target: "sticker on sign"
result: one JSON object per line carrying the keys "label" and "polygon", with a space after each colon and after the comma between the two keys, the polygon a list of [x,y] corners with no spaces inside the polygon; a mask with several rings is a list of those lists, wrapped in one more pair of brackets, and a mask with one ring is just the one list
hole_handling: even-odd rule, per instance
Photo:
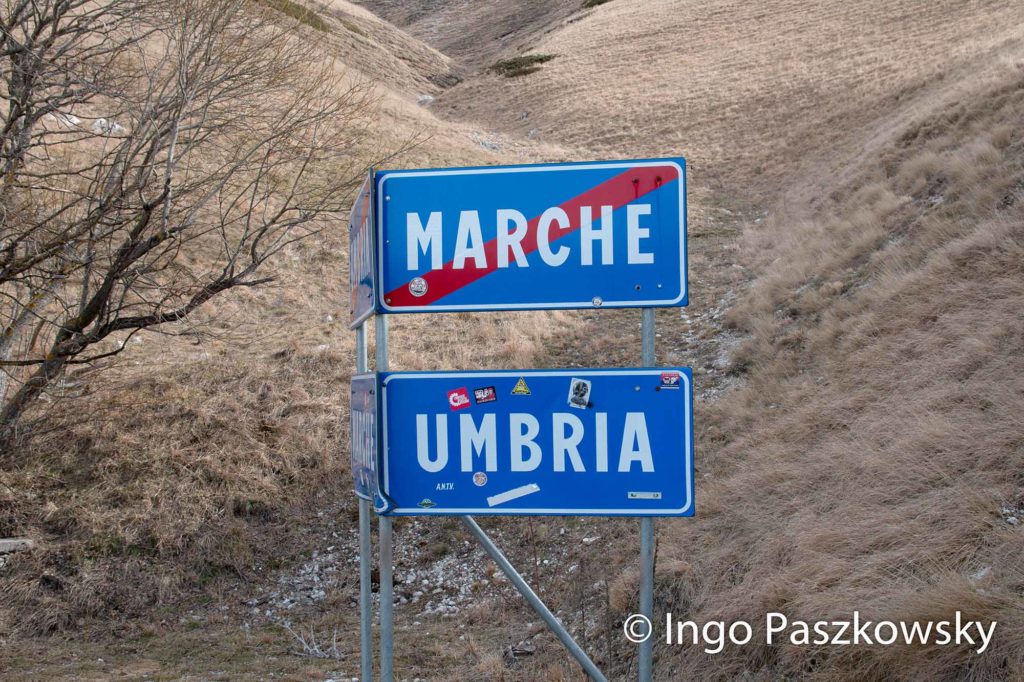
{"label": "sticker on sign", "polygon": [[454,411],[464,409],[470,407],[470,402],[467,389],[463,387],[448,392],[448,399],[450,408]]}
{"label": "sticker on sign", "polygon": [[664,159],[407,171],[381,171],[376,174],[380,282],[378,306],[386,313],[410,312],[611,307],[683,306],[687,303],[685,159]]}

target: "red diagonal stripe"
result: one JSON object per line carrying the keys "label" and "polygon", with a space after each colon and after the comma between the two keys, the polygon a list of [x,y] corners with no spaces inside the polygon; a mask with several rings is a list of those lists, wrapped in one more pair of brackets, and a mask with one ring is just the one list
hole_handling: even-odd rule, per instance
{"label": "red diagonal stripe", "polygon": [[[661,166],[644,166],[632,168],[559,205],[570,218],[570,227],[558,231],[558,239],[552,239],[552,244],[580,229],[579,212],[581,206],[593,206],[595,222],[600,218],[600,206],[611,206],[615,210],[679,178],[676,166]],[[484,277],[497,269],[497,238],[487,241],[484,247],[488,268],[479,268],[468,266],[462,269],[453,269],[453,260],[444,263],[442,269],[429,271],[421,276],[427,283],[427,292],[421,297],[413,296],[409,291],[407,282],[385,294],[385,302],[392,307],[419,306],[428,305]],[[537,227],[540,219],[540,214],[528,221],[527,233],[521,243],[524,252],[527,256],[537,249]],[[514,257],[510,262],[510,267],[514,267]]]}

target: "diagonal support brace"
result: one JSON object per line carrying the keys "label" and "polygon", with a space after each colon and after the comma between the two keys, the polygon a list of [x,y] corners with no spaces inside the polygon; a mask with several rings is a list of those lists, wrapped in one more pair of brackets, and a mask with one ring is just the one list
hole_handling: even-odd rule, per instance
{"label": "diagonal support brace", "polygon": [[466,515],[460,517],[467,528],[476,538],[498,566],[532,607],[544,621],[549,629],[561,642],[577,661],[592,680],[599,682],[608,682],[606,678],[589,657],[547,607],[472,516]]}

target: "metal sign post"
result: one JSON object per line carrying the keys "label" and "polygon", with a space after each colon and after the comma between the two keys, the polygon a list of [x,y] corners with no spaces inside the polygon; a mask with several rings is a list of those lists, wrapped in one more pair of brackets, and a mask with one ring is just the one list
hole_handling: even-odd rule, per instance
{"label": "metal sign post", "polygon": [[[380,515],[378,531],[379,556],[380,640],[380,681],[385,682],[393,682],[393,537],[392,518]],[[378,314],[375,318],[375,368],[378,373],[387,371],[389,365],[388,330],[388,317]]]}
{"label": "metal sign post", "polygon": [[[654,549],[654,520],[648,516],[640,519],[640,613],[646,617],[648,623],[653,623]],[[655,309],[646,307],[642,312],[641,341],[643,366],[650,367],[655,365]],[[652,678],[653,664],[653,632],[640,645],[638,673],[641,682],[650,682]]]}
{"label": "metal sign post", "polygon": [[590,677],[597,682],[606,682],[607,679],[565,628],[557,619],[490,538],[471,516],[462,516],[463,523],[477,539],[490,556],[556,636],[569,651]]}
{"label": "metal sign post", "polygon": [[[373,453],[377,448],[376,391],[372,396],[361,394],[364,413],[357,433],[354,395],[349,405],[352,419],[352,470],[359,509],[360,595],[360,668],[363,682],[373,682],[372,632],[371,537],[371,512],[372,496],[376,489],[376,459]],[[353,205],[349,220],[350,302],[350,327],[356,330],[356,376],[367,372],[367,336],[366,321],[374,312],[376,269],[374,260],[376,223],[372,195],[374,170],[371,166]],[[367,404],[372,399],[373,407]]]}
{"label": "metal sign post", "polygon": [[[360,582],[360,616],[361,674],[363,682],[372,682],[373,672],[372,639],[371,564],[371,502],[362,496],[358,497],[359,511]],[[356,371],[358,375],[367,371],[366,326],[364,321],[356,328]]]}

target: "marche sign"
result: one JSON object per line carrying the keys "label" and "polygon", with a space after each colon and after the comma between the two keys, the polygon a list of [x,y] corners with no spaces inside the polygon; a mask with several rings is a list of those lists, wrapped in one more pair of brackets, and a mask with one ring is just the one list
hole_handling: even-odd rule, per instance
{"label": "marche sign", "polygon": [[376,172],[374,193],[377,213],[378,312],[392,313],[610,307],[682,306],[687,304],[685,159],[666,159]]}

